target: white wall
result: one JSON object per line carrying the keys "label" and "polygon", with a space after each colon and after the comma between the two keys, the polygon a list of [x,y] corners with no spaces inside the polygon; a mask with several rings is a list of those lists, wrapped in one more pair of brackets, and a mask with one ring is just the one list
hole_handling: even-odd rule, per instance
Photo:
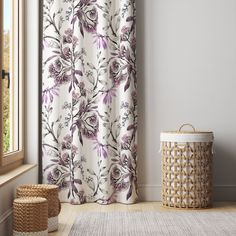
{"label": "white wall", "polygon": [[176,130],[182,123],[189,122],[195,125],[197,129],[214,131],[215,137],[214,180],[214,200],[236,200],[236,94],[235,90],[236,86],[236,0],[137,0],[137,30],[139,97],[139,176],[140,192],[142,199],[151,200],[160,200],[161,180],[161,170],[159,148],[159,135],[162,130]]}
{"label": "white wall", "polygon": [[[38,164],[38,78],[38,64],[39,60],[38,53],[38,34],[38,18],[39,6],[38,8],[39,0],[26,0],[27,4],[26,13],[27,20],[26,29],[27,33],[26,42],[27,47],[26,50],[26,64],[29,65],[26,70],[26,92],[27,96],[26,111],[26,140],[25,161],[27,163],[34,164]],[[18,177],[0,188],[0,235],[3,236],[11,235],[12,218],[11,217],[12,207],[12,203],[15,194],[15,190],[18,185],[30,183],[38,183],[38,168],[36,167]]]}
{"label": "white wall", "polygon": [[39,131],[38,126],[39,118],[39,107],[38,103],[39,83],[39,22],[39,0],[26,0],[27,13],[26,15],[27,19],[26,46],[26,59],[27,57],[26,70],[27,77],[26,88],[27,86],[26,93],[27,112],[26,123],[27,132],[26,139],[27,148],[26,163],[38,163],[38,153]]}
{"label": "white wall", "polygon": [[2,186],[1,185],[0,192],[0,234],[2,236],[8,236],[12,235],[12,206],[13,200],[15,197],[15,193],[17,186],[24,184],[35,183],[37,183],[38,178],[37,175],[37,166],[29,171],[23,174],[17,178],[6,184]]}

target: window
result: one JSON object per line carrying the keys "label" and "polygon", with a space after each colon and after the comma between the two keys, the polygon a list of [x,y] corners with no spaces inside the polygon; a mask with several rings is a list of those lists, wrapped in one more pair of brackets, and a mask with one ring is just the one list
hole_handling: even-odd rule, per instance
{"label": "window", "polygon": [[23,162],[24,151],[23,144],[23,100],[23,81],[24,77],[23,55],[23,28],[24,24],[23,17],[23,0],[0,0],[0,78],[0,134],[0,173],[5,172],[19,165]]}

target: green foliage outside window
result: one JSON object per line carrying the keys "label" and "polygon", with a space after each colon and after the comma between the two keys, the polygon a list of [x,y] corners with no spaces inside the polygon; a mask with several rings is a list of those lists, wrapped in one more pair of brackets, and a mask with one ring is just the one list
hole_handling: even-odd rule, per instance
{"label": "green foliage outside window", "polygon": [[[9,98],[9,90],[7,87],[7,79],[3,84],[3,142],[3,149],[4,153],[7,153],[9,151],[10,143],[10,122],[9,117],[10,119]],[[9,34],[10,33],[6,32],[4,34],[4,52],[3,50],[4,55],[3,64],[3,68],[7,71],[9,71]]]}

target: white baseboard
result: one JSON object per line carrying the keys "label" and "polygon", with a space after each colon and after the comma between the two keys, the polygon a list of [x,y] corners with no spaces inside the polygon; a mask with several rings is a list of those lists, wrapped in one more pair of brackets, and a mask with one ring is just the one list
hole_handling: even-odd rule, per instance
{"label": "white baseboard", "polygon": [[139,184],[138,186],[139,200],[142,201],[161,201],[161,185]]}
{"label": "white baseboard", "polygon": [[11,208],[5,212],[1,215],[0,216],[0,224],[1,224],[9,218],[7,217],[10,217],[12,213],[12,208]]}
{"label": "white baseboard", "polygon": [[0,216],[0,235],[8,236],[12,235],[11,228],[12,230],[12,208],[11,208],[5,212],[1,215]]}
{"label": "white baseboard", "polygon": [[[139,199],[142,201],[161,201],[161,185],[151,184],[139,184],[138,187],[139,195]],[[236,201],[236,185],[217,185],[213,186],[213,197],[214,201]]]}
{"label": "white baseboard", "polygon": [[213,199],[216,201],[236,201],[236,185],[217,185],[213,186]]}

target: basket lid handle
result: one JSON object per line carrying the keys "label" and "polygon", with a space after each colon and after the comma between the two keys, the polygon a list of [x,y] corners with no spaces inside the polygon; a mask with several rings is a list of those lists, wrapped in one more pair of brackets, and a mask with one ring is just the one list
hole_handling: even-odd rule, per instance
{"label": "basket lid handle", "polygon": [[191,124],[187,123],[186,123],[184,124],[180,127],[178,131],[181,132],[183,127],[188,126],[190,126],[193,130],[195,133],[196,131],[195,127]]}

